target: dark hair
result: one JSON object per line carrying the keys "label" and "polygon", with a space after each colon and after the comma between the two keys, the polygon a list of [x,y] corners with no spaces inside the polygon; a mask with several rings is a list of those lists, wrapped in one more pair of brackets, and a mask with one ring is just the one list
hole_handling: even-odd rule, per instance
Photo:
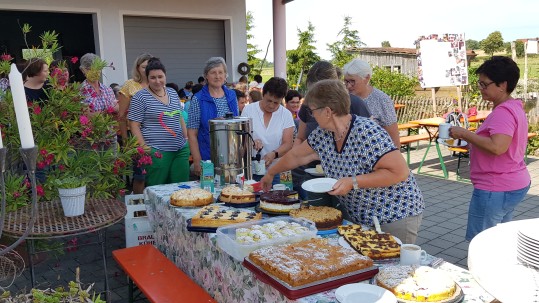
{"label": "dark hair", "polygon": [[32,58],[27,61],[25,68],[23,72],[23,79],[25,79],[28,77],[33,77],[39,74],[42,70],[44,65],[47,64],[43,59],[36,58]]}
{"label": "dark hair", "polygon": [[257,82],[260,83],[262,82],[262,76],[258,74],[256,75],[255,75],[253,79]]}
{"label": "dark hair", "polygon": [[248,82],[248,78],[244,75],[240,77],[238,82],[245,83],[247,84]]}
{"label": "dark hair", "polygon": [[288,89],[287,81],[282,78],[276,77],[272,77],[264,84],[263,91],[263,95],[266,95],[268,93],[278,98],[284,98]]}
{"label": "dark hair", "polygon": [[234,93],[235,92],[237,99],[241,98],[245,98],[246,97],[245,93],[244,93],[241,91],[237,89],[233,89]]}
{"label": "dark hair", "polygon": [[298,97],[301,101],[302,95],[296,90],[288,90],[288,91],[285,97],[285,102],[287,103],[295,97]]}
{"label": "dark hair", "polygon": [[507,86],[506,93],[512,93],[516,86],[518,82],[520,75],[520,71],[518,66],[511,58],[503,56],[495,56],[485,61],[476,71],[476,75],[485,75],[491,80],[498,86],[503,82],[507,82]]}
{"label": "dark hair", "polygon": [[159,58],[153,57],[149,59],[145,71],[147,78],[149,75],[150,71],[155,70],[162,70],[165,75],[166,75],[166,71],[165,67],[162,63]]}
{"label": "dark hair", "polygon": [[251,90],[249,93],[250,98],[252,102],[256,102],[262,100],[262,96],[263,97],[261,92],[257,90]]}
{"label": "dark hair", "polygon": [[198,83],[200,84],[204,82],[205,80],[206,79],[202,76],[198,77]]}
{"label": "dark hair", "polygon": [[350,113],[350,96],[344,85],[340,80],[332,79],[328,79],[324,80],[321,80],[313,84],[309,87],[303,103],[307,106],[317,108],[328,107],[338,116],[342,116]]}
{"label": "dark hair", "polygon": [[190,81],[186,82],[186,83],[184,87],[186,89],[191,89],[193,86],[193,81]]}
{"label": "dark hair", "polygon": [[172,88],[178,93],[179,89],[178,85],[175,83],[166,83],[166,85],[164,86]]}
{"label": "dark hair", "polygon": [[312,66],[309,70],[307,75],[306,82],[308,87],[313,84],[321,80],[328,79],[338,79],[337,73],[335,68],[330,62],[326,61],[319,61],[312,65]]}
{"label": "dark hair", "polygon": [[196,84],[194,85],[193,85],[192,89],[192,93],[195,94],[199,92],[203,87],[203,85],[201,84]]}

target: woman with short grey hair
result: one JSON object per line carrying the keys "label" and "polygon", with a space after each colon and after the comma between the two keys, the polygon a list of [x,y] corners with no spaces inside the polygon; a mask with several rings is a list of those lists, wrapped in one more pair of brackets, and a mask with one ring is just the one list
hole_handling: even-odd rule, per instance
{"label": "woman with short grey hair", "polygon": [[201,169],[200,160],[210,160],[209,120],[220,117],[224,117],[227,112],[232,112],[234,116],[239,115],[237,99],[235,92],[225,86],[227,76],[227,68],[225,60],[220,57],[212,57],[206,63],[204,69],[204,76],[206,83],[202,89],[192,97],[188,112],[188,130],[189,144],[193,161],[193,170],[196,175],[200,175]]}
{"label": "woman with short grey hair", "polygon": [[109,87],[99,82],[101,75],[101,69],[92,68],[92,65],[95,60],[100,60],[99,56],[92,53],[87,53],[80,58],[80,69],[87,79],[82,82],[81,92],[84,97],[83,102],[88,104],[91,112],[118,112],[118,104],[113,90]]}

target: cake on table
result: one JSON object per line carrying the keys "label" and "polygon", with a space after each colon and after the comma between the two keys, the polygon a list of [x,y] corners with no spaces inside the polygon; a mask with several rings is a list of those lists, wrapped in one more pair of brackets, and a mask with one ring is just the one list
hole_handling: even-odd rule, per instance
{"label": "cake on table", "polygon": [[[238,186],[232,185],[228,185],[222,189],[219,199],[221,202],[230,203],[251,203],[256,202],[256,195],[251,191],[246,188],[242,189]],[[249,187],[252,189],[252,186]]]}
{"label": "cake on table", "polygon": [[453,297],[457,289],[456,284],[446,273],[440,270],[425,266],[414,265],[410,266],[397,265],[381,268],[376,278],[376,284],[394,293],[397,298],[410,301],[425,302],[432,302],[441,301]]}
{"label": "cake on table", "polygon": [[322,164],[317,164],[315,167],[315,172],[320,174],[324,174],[324,171],[321,165]]}
{"label": "cake on table", "polygon": [[192,217],[191,222],[191,226],[198,227],[218,227],[233,224],[245,222],[255,220],[259,220],[262,218],[261,213],[243,211],[232,209],[223,208],[217,205],[212,205],[203,207],[199,212]]}
{"label": "cake on table", "polygon": [[299,235],[306,234],[310,231],[309,228],[295,222],[286,222],[281,220],[260,225],[256,224],[243,228],[236,229],[236,241],[241,244],[262,243],[271,239],[286,238]]}
{"label": "cake on table", "polygon": [[295,243],[265,247],[254,251],[249,254],[249,260],[265,271],[270,275],[279,279],[291,286],[295,287],[321,280],[368,268],[373,266],[373,262],[368,258],[359,254],[352,250],[340,246],[336,246],[329,244],[327,239],[315,238]]}
{"label": "cake on table", "polygon": [[331,207],[323,206],[308,206],[306,207],[302,207],[298,209],[291,210],[289,214],[292,217],[299,217],[304,218],[310,220],[314,222],[318,230],[327,230],[336,228],[341,225],[343,220],[342,213],[340,210]]}
{"label": "cake on table", "polygon": [[369,257],[374,260],[381,260],[385,259],[396,258],[400,256],[400,246],[392,235],[388,233],[380,234],[373,230],[362,230],[360,225],[346,225],[348,226],[339,227],[338,231],[353,248],[362,254]]}
{"label": "cake on table", "polygon": [[275,190],[262,194],[260,198],[260,208],[267,211],[286,213],[293,209],[297,209],[300,207],[300,203],[297,191],[287,190]]}
{"label": "cake on table", "polygon": [[205,206],[213,203],[213,194],[210,192],[200,188],[192,188],[190,189],[181,189],[172,193],[170,197],[170,204],[176,206],[190,207],[194,207]]}

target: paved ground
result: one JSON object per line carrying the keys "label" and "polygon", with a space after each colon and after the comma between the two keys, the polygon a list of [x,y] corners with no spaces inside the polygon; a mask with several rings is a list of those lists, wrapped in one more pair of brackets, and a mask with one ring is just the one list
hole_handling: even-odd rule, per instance
{"label": "paved ground", "polygon": [[[457,158],[452,156],[446,148],[441,149],[449,172],[449,179],[443,179],[435,148],[431,148],[425,162],[422,172],[431,173],[436,176],[417,175],[418,181],[425,198],[427,206],[424,215],[423,222],[417,243],[423,247],[428,253],[438,256],[463,268],[467,268],[467,256],[468,244],[464,239],[467,217],[468,205],[472,190],[471,183],[456,181],[456,174]],[[101,259],[101,252],[97,246],[83,246],[67,251],[62,255],[55,256],[49,253],[46,260],[37,266],[36,270],[40,289],[58,285],[65,285],[67,281],[74,280],[74,271],[79,266],[81,270],[81,282],[86,283],[96,282],[95,288],[98,292],[103,290],[103,265]],[[127,284],[125,275],[116,265],[109,252],[125,245],[123,221],[109,228],[107,235],[108,260],[108,270],[112,302],[119,303],[127,302]],[[532,181],[532,186],[524,202],[519,205],[515,212],[515,220],[539,217],[539,184]],[[24,289],[29,287],[29,273],[26,269],[8,289],[14,293],[19,293]],[[425,145],[421,145],[418,150],[412,150],[410,168],[416,173],[419,162],[425,153]],[[536,180],[539,175],[539,158],[529,158],[528,167],[532,176],[532,180]],[[77,237],[77,244],[87,244],[95,240],[90,236]],[[468,159],[464,159],[461,165],[463,169],[463,177],[468,177]],[[4,287],[10,283],[4,280],[0,285]],[[70,243],[66,243],[66,247],[71,246],[73,239]]]}

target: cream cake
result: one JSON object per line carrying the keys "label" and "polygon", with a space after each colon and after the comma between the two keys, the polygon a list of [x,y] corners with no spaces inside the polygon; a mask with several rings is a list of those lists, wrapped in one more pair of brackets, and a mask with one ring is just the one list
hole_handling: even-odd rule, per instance
{"label": "cream cake", "polygon": [[260,200],[260,208],[264,210],[275,212],[287,213],[291,210],[300,208],[300,203],[297,191],[285,190],[275,190],[262,194]]}
{"label": "cream cake", "polygon": [[272,276],[281,280],[293,287],[299,286],[325,279],[368,268],[373,266],[373,262],[368,258],[359,254],[352,250],[339,246],[329,244],[327,239],[315,238],[291,244],[268,246],[254,251],[249,254],[250,261],[264,270]]}
{"label": "cream cake", "polygon": [[[219,199],[221,202],[230,203],[251,203],[256,202],[256,195],[251,191],[246,188],[242,189],[238,186],[232,185],[228,185],[222,189]],[[252,186],[249,187],[252,189]]]}
{"label": "cream cake", "polygon": [[453,297],[456,290],[456,283],[445,272],[425,266],[414,265],[410,266],[396,265],[398,266],[389,266],[381,268],[376,278],[376,284],[394,293],[397,298],[410,301],[423,302],[432,302],[441,301]]}
{"label": "cream cake", "polygon": [[192,207],[203,206],[213,203],[213,197],[212,193],[203,189],[197,188],[193,188],[189,189],[181,189],[172,193],[170,197],[170,204],[176,206],[184,206],[184,207],[188,206]]}
{"label": "cream cake", "polygon": [[284,238],[304,234],[309,232],[309,228],[303,226],[295,222],[286,222],[282,220],[268,223],[261,225],[256,224],[245,228],[240,228],[236,229],[236,241],[241,244],[262,243],[271,239]]}
{"label": "cream cake", "polygon": [[192,217],[191,222],[191,226],[202,227],[216,227],[239,223],[255,220],[259,220],[262,218],[261,213],[242,211],[239,210],[222,208],[217,205],[212,205],[203,207],[199,212]]}
{"label": "cream cake", "polygon": [[299,217],[304,218],[310,220],[314,222],[318,230],[326,230],[333,229],[342,224],[343,217],[342,216],[342,212],[339,210],[331,207],[323,206],[308,206],[306,207],[302,207],[298,209],[291,210],[289,214],[292,217]]}

